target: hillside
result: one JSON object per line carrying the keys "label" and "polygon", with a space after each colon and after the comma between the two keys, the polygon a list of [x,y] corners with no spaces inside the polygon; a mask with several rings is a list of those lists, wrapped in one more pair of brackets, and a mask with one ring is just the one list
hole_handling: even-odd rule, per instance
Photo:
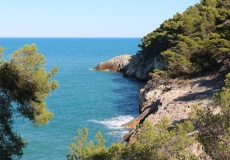
{"label": "hillside", "polygon": [[142,42],[139,46],[141,49],[131,60],[124,73],[124,75],[137,78],[143,80],[149,79],[149,73],[156,69],[164,70],[168,72],[169,76],[173,78],[184,76],[192,76],[209,71],[215,71],[228,72],[230,67],[230,61],[229,63],[230,56],[229,52],[230,52],[230,0],[202,0],[200,3],[190,7],[182,14],[176,13],[174,17],[165,21],[155,30],[142,38]]}

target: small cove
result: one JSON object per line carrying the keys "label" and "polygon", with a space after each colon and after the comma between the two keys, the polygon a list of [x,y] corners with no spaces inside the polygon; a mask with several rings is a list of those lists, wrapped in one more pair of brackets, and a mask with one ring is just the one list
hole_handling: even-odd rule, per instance
{"label": "small cove", "polygon": [[68,146],[72,141],[78,128],[88,127],[89,131],[89,139],[94,139],[95,134],[100,130],[106,140],[107,146],[116,141],[122,139],[122,137],[128,130],[121,128],[120,125],[130,120],[138,115],[138,94],[139,88],[143,83],[137,82],[131,79],[123,78],[122,73],[93,71],[89,69],[94,67],[100,62],[110,59],[115,56],[122,54],[135,54],[138,50],[137,46],[140,42],[139,38],[90,38],[81,39],[77,38],[0,38],[0,45],[8,49],[4,52],[5,56],[10,53],[26,44],[36,43],[40,53],[44,54],[47,60],[46,70],[50,70],[53,66],[59,66],[59,71],[54,78],[60,83],[60,88],[53,92],[47,100],[47,106],[55,115],[51,120],[49,124],[45,126],[35,128],[27,119],[17,118],[14,127],[16,132],[20,134],[22,137],[27,139],[28,144],[24,151],[23,159],[29,160],[30,159],[66,159],[65,155],[68,153]]}

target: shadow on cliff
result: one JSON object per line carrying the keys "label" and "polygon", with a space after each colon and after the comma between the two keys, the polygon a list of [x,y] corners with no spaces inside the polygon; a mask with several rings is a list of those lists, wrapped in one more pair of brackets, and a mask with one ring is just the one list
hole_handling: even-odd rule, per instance
{"label": "shadow on cliff", "polygon": [[[209,99],[213,97],[213,94],[221,90],[224,85],[224,81],[225,77],[223,76],[216,76],[216,77],[209,79],[199,79],[193,82],[192,84],[192,88],[193,92],[180,97],[174,100],[177,101],[185,101],[202,100]],[[196,90],[196,85],[200,86],[198,87],[202,87],[207,88],[203,90],[205,91]]]}
{"label": "shadow on cliff", "polygon": [[142,52],[137,52],[137,54],[132,56],[132,57],[129,61],[129,62],[126,66],[125,65],[121,71],[122,72],[124,77],[131,77],[135,78],[139,81],[146,82],[148,79],[149,81],[149,73],[153,68],[153,61],[155,57],[156,56],[150,56],[150,57],[143,54],[140,53]]}

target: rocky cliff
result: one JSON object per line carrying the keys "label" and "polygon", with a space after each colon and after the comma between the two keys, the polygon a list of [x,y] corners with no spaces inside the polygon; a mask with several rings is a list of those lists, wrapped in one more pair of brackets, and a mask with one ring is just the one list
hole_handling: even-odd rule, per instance
{"label": "rocky cliff", "polygon": [[191,107],[194,105],[199,105],[202,109],[207,107],[213,110],[214,114],[215,113],[219,112],[219,107],[213,103],[213,94],[218,91],[222,88],[224,84],[223,77],[218,75],[211,75],[209,76],[205,76],[197,78],[186,80],[170,80],[172,81],[167,83],[159,77],[157,77],[148,81],[146,85],[141,88],[139,96],[140,104],[139,106],[140,114],[137,118],[123,125],[123,126],[135,129],[137,125],[138,125],[142,122],[147,119],[154,124],[159,120],[164,117],[168,117],[172,124],[182,121],[188,118],[188,115],[191,111]]}
{"label": "rocky cliff", "polygon": [[[214,112],[217,112],[218,110],[213,103],[213,99],[212,98],[213,94],[222,88],[224,84],[223,77],[218,75],[210,74],[209,76],[205,76],[191,79],[180,79],[182,80],[177,79],[171,80],[167,82],[162,78],[157,76],[151,79],[140,89],[139,98],[140,103],[139,108],[140,115],[133,120],[123,125],[123,126],[135,129],[135,127],[141,123],[146,119],[150,121],[154,124],[160,119],[166,116],[170,119],[171,123],[174,123],[188,118],[188,114],[191,110],[191,106],[197,104],[204,108],[205,107],[213,108]],[[118,56],[108,61],[100,63],[98,66],[93,69],[98,70],[104,70],[119,71],[124,72],[124,76],[134,77],[143,80],[149,79],[148,75],[150,70],[155,67],[162,68],[164,64],[163,60],[159,57],[149,58],[149,59],[140,54],[134,56],[124,55]]]}
{"label": "rocky cliff", "polygon": [[[135,56],[128,58],[128,62],[126,56],[115,57],[116,60],[113,59],[98,65],[96,68],[99,68],[104,65],[107,66],[116,66],[111,68],[107,67],[104,68],[114,71],[123,71],[125,76],[134,77],[143,80],[149,79],[146,84],[140,89],[139,96],[139,109],[140,115],[133,120],[121,126],[126,127],[133,129],[126,135],[125,134],[124,140],[130,143],[135,143],[134,135],[138,132],[137,126],[147,120],[154,124],[164,117],[168,117],[172,125],[185,120],[188,119],[191,109],[193,105],[199,105],[200,108],[210,108],[214,114],[220,112],[220,108],[213,103],[213,94],[220,90],[224,85],[224,77],[221,75],[213,73],[210,73],[203,76],[189,79],[172,79],[168,81],[159,76],[155,76],[150,78],[148,74],[151,68],[159,67],[159,68],[164,66],[164,63],[162,59],[156,57],[152,59],[145,59],[140,55],[135,55]],[[196,155],[199,156],[202,154],[206,156],[204,157],[208,160],[207,156],[203,150],[201,144],[198,143],[188,149]],[[147,63],[148,65],[144,67],[144,63]],[[122,60],[123,57],[126,60]],[[119,68],[120,65],[123,68]],[[143,75],[140,73],[144,73]]]}
{"label": "rocky cliff", "polygon": [[96,67],[93,68],[93,70],[108,71],[118,71],[123,72],[124,76],[127,77],[131,77],[135,78],[139,80],[146,81],[149,79],[149,72],[150,72],[154,69],[163,69],[165,65],[164,61],[160,55],[151,57],[152,56],[147,56],[143,54],[137,54],[132,56],[124,54],[123,55],[117,56],[107,61],[99,63]]}
{"label": "rocky cliff", "polygon": [[140,53],[135,55],[130,59],[130,61],[127,65],[125,70],[123,71],[124,75],[125,76],[129,77],[133,77],[140,80],[148,80],[149,78],[149,72],[150,72],[154,69],[163,69],[165,65],[163,59],[160,55],[156,56],[141,54]]}

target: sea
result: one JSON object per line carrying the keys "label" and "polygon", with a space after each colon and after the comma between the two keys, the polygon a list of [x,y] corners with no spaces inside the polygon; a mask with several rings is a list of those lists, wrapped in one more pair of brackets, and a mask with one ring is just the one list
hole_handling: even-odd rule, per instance
{"label": "sea", "polygon": [[9,54],[22,47],[27,44],[36,44],[39,52],[45,56],[47,63],[45,67],[47,72],[57,65],[59,69],[54,78],[59,83],[60,87],[50,94],[46,100],[48,109],[55,115],[46,126],[35,127],[28,119],[15,116],[14,131],[29,143],[23,151],[23,160],[64,160],[69,152],[68,146],[73,142],[73,137],[77,135],[77,130],[86,127],[89,131],[88,140],[95,140],[95,134],[99,131],[101,131],[106,141],[104,145],[108,146],[117,141],[122,141],[122,137],[130,130],[120,126],[138,116],[138,107],[139,103],[138,98],[139,88],[144,84],[131,78],[124,78],[122,74],[117,72],[104,71],[95,71],[91,69],[101,62],[122,54],[129,54],[134,55],[139,49],[138,44],[142,42],[140,38],[0,38],[0,46],[6,48],[3,58],[9,60]]}

